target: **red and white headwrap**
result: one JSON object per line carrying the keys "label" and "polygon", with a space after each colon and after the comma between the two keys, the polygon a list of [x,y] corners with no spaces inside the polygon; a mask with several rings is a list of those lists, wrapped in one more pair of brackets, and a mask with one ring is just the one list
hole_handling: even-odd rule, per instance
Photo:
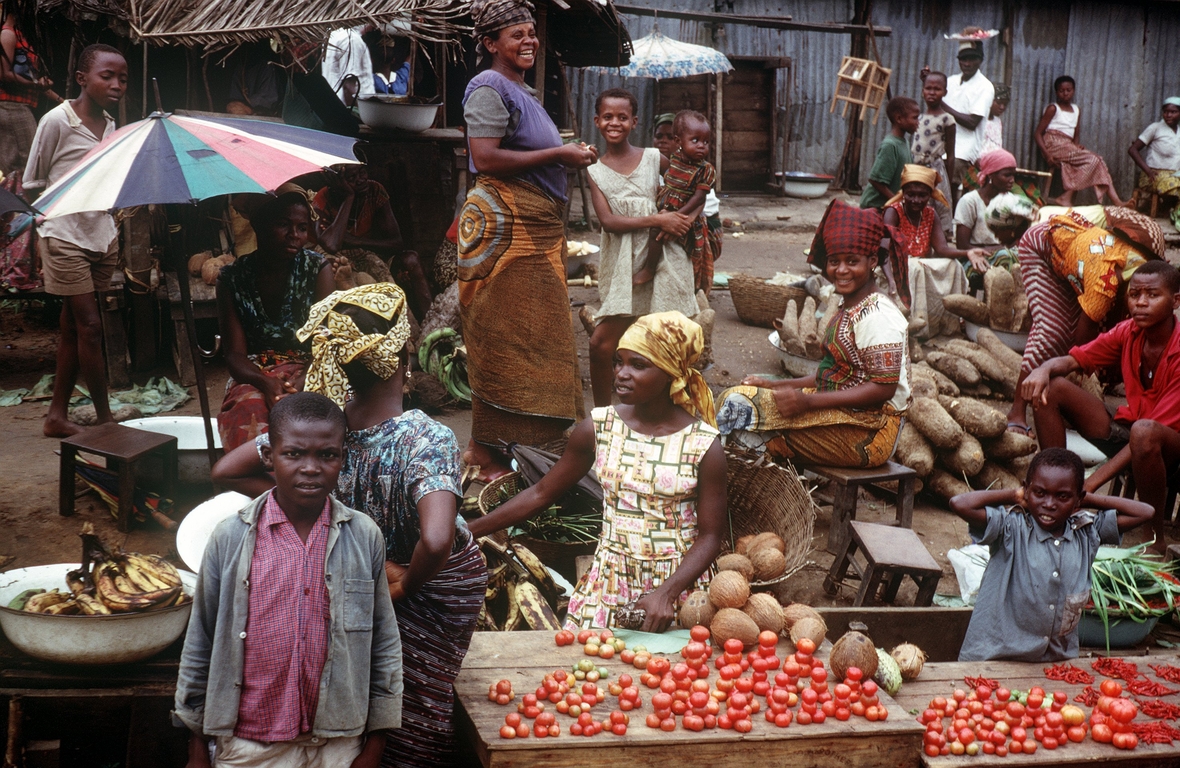
{"label": "red and white headwrap", "polygon": [[876,255],[887,232],[880,213],[874,209],[860,209],[835,198],[825,213],[811,245],[808,262],[824,270],[828,254],[861,254],[867,256]]}
{"label": "red and white headwrap", "polygon": [[979,170],[981,183],[986,183],[987,177],[996,172],[1006,168],[1017,168],[1017,161],[1013,154],[1003,149],[997,149],[986,153],[981,156],[979,162]]}

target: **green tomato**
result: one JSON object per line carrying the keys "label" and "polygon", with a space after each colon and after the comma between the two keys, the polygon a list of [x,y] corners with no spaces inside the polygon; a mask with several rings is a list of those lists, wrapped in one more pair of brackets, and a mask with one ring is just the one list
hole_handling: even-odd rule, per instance
{"label": "green tomato", "polygon": [[574,672],[574,676],[577,681],[582,681],[586,679],[586,672],[580,669],[579,669]]}
{"label": "green tomato", "polygon": [[600,679],[605,679],[609,678],[609,670],[605,667],[598,667],[596,671],[598,672]]}
{"label": "green tomato", "polygon": [[644,652],[648,650],[645,645],[638,645],[631,649],[637,654]]}

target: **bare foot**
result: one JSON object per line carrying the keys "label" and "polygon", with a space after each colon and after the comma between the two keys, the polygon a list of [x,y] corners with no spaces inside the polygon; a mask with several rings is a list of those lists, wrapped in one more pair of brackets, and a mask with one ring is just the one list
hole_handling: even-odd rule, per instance
{"label": "bare foot", "polygon": [[67,420],[51,417],[47,417],[43,423],[43,432],[44,436],[54,438],[60,438],[69,437],[81,433],[85,428]]}
{"label": "bare foot", "polygon": [[654,279],[654,271],[645,266],[638,272],[633,275],[633,285],[641,285],[650,282]]}

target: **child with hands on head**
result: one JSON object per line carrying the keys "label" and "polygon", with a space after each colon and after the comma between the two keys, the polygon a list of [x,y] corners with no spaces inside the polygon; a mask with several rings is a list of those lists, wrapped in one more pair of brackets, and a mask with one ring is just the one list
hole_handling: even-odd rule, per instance
{"label": "child with hands on head", "polygon": [[[635,96],[625,89],[611,89],[600,93],[596,102],[595,124],[606,142],[606,150],[601,160],[587,169],[592,201],[603,230],[599,280],[600,306],[590,341],[591,380],[595,406],[610,405],[613,389],[613,363],[617,342],[636,317],[651,313],[676,310],[691,318],[697,314],[692,263],[676,239],[685,236],[694,220],[677,211],[658,211],[656,205],[661,173],[668,168],[668,160],[657,148],[641,149],[628,141],[637,121]],[[667,252],[656,266],[653,278],[637,284],[632,278],[645,268],[653,242],[647,235],[653,227],[673,238],[666,245]],[[671,120],[662,127],[671,128]]]}
{"label": "child with hands on head", "polygon": [[173,722],[191,730],[189,768],[209,766],[208,742],[216,739],[216,765],[377,767],[385,745],[385,731],[401,725],[402,672],[401,643],[385,572],[385,547],[379,527],[371,519],[330,498],[342,467],[346,422],[340,407],[322,395],[304,392],[283,397],[271,411],[269,443],[259,449],[263,463],[274,475],[275,487],[217,526],[206,546],[181,659]]}
{"label": "child with hands on head", "polygon": [[[1033,457],[1024,485],[1018,489],[973,491],[950,499],[951,509],[967,522],[974,542],[990,546],[991,555],[980,586],[977,600],[958,661],[1000,659],[1044,663],[1078,656],[1078,621],[1090,597],[1091,567],[1101,544],[1118,545],[1122,533],[1146,522],[1153,512],[1149,504],[1124,498],[1097,495],[1084,490],[1084,467],[1079,456],[1063,448],[1047,448]],[[1085,507],[1098,508],[1098,512],[1082,511]]]}

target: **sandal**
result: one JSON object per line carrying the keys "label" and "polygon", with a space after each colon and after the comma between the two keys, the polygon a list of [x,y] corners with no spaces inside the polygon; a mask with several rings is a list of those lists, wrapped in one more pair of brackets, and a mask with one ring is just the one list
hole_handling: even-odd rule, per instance
{"label": "sandal", "polygon": [[1008,431],[1014,431],[1018,430],[1027,436],[1031,436],[1032,430],[1031,426],[1015,422],[1008,422],[1006,426]]}

